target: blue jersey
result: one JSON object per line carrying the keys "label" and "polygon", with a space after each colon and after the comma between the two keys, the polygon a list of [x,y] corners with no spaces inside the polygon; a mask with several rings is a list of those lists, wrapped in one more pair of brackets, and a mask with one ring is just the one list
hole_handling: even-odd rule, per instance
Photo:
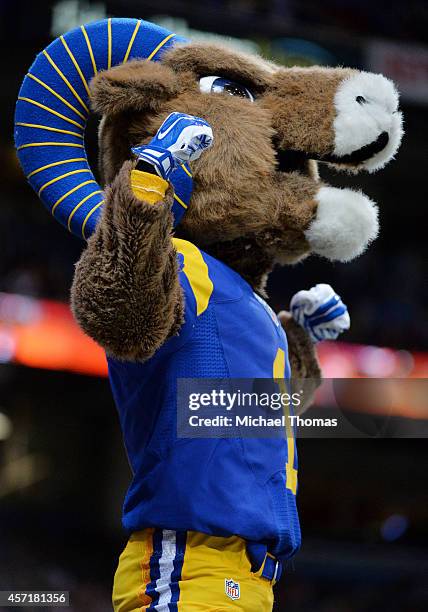
{"label": "blue jersey", "polygon": [[297,483],[297,459],[293,437],[275,438],[246,438],[194,439],[177,437],[177,378],[290,378],[286,336],[277,318],[266,303],[254,293],[250,285],[232,269],[183,240],[173,238],[180,264],[180,279],[185,301],[185,321],[178,336],[171,338],[145,363],[122,362],[109,357],[109,376],[123,431],[125,444],[134,477],[125,499],[123,524],[131,532],[150,527],[178,530],[191,530],[219,536],[238,535],[247,540],[266,543],[272,553],[282,559],[290,557],[300,545],[300,531],[295,499]]}

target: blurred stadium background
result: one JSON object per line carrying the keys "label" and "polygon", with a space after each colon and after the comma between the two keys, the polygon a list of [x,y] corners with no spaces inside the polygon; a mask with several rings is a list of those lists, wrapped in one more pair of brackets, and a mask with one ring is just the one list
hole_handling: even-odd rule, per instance
{"label": "blurred stadium background", "polygon": [[[322,176],[336,185],[356,185],[380,204],[382,232],[376,243],[356,263],[341,265],[314,258],[296,267],[274,271],[269,285],[272,307],[285,308],[293,292],[321,281],[330,282],[350,306],[353,326],[344,343],[323,346],[321,357],[328,377],[428,378],[426,162],[428,86],[428,4],[426,0],[377,0],[208,0],[198,3],[182,0],[0,1],[0,41],[3,85],[0,89],[1,138],[0,150],[0,589],[70,589],[73,612],[110,611],[111,578],[125,538],[120,526],[120,510],[129,472],[101,353],[75,328],[66,305],[74,264],[83,245],[51,220],[22,176],[13,148],[13,111],[19,85],[35,54],[57,35],[80,24],[109,16],[143,17],[195,38],[220,35],[283,63],[348,65],[383,73],[395,80],[402,94],[406,134],[398,159],[379,174],[344,178],[322,168]],[[300,440],[300,508],[304,545],[278,588],[276,610],[291,612],[417,612],[428,609],[428,533],[427,456],[427,398],[414,398],[409,391],[394,403],[395,439]],[[88,137],[95,164],[96,158],[96,121]],[[328,400],[320,398],[317,410],[328,409]],[[367,401],[357,408],[363,413],[373,408]],[[387,410],[380,399],[377,411]]]}

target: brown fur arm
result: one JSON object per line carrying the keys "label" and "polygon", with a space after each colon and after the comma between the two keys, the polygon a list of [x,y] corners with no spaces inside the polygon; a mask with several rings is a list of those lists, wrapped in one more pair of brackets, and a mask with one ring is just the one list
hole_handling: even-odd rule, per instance
{"label": "brown fur arm", "polygon": [[121,359],[144,360],[153,355],[169,336],[177,332],[183,320],[183,300],[178,279],[176,256],[171,240],[172,220],[170,209],[170,196],[168,192],[164,202],[151,205],[135,197],[130,186],[130,172],[133,166],[131,162],[125,162],[111,187],[106,190],[105,208],[99,223],[76,267],[71,295],[73,314],[83,330],[105,349],[107,353]]}
{"label": "brown fur arm", "polygon": [[[290,313],[281,310],[278,316],[285,331],[287,336],[290,366],[291,366],[291,378],[296,380],[298,388],[304,388],[304,400],[302,408],[299,412],[302,412],[312,404],[314,393],[321,383],[321,372],[316,352],[315,347],[306,331],[299,325],[295,322]],[[307,381],[302,384],[303,380]]]}

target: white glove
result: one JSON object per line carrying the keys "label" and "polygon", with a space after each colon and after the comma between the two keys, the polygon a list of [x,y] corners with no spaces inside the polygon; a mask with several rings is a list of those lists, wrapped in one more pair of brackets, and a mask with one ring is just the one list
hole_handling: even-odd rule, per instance
{"label": "white glove", "polygon": [[350,325],[350,319],[346,305],[342,301],[329,284],[318,284],[308,291],[302,290],[295,294],[290,303],[291,313],[295,321],[307,331],[311,339],[314,343],[328,339],[332,340],[337,338],[342,332],[349,329]]}

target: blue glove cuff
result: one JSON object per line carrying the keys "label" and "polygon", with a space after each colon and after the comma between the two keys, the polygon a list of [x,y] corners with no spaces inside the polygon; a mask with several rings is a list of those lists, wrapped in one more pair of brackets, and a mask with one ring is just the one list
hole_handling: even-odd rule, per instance
{"label": "blue glove cuff", "polygon": [[[174,198],[172,207],[172,211],[174,219],[174,229],[179,224],[187,209],[189,204],[193,189],[193,181],[191,172],[188,164],[180,165],[172,168],[168,175],[163,175],[159,161],[160,157],[156,157],[156,153],[160,151],[162,154],[166,153],[172,157],[169,151],[148,145],[142,145],[144,146],[132,148],[132,152],[140,159],[142,159],[153,166],[158,169],[158,173],[166,180],[170,182],[174,189]],[[155,155],[149,151],[156,151]]]}
{"label": "blue glove cuff", "polygon": [[168,181],[173,171],[176,167],[176,163],[170,151],[160,147],[150,144],[132,148],[132,152],[139,158],[154,166],[159,176]]}

